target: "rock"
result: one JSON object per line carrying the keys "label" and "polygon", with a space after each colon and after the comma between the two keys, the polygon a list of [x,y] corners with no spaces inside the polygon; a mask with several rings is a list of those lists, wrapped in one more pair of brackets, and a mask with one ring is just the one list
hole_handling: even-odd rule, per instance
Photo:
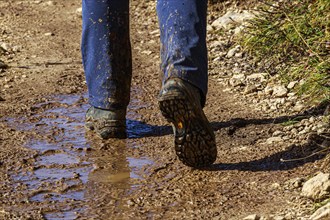
{"label": "rock", "polygon": [[285,87],[281,85],[282,86],[275,86],[273,89],[273,96],[278,97],[278,98],[281,97],[285,97],[287,95],[288,91]]}
{"label": "rock", "polygon": [[320,200],[324,199],[328,196],[330,195],[330,174],[328,173],[321,173],[308,180],[303,186],[302,191],[302,195],[311,199],[316,200]]}
{"label": "rock", "polygon": [[1,95],[0,97],[0,101],[5,101],[5,100]]}
{"label": "rock", "polygon": [[80,18],[82,15],[82,7],[78,8],[77,8],[75,12]]}
{"label": "rock", "polygon": [[280,142],[282,141],[282,138],[280,137],[271,137],[266,140],[266,144],[270,144]]}
{"label": "rock", "polygon": [[49,33],[46,33],[43,35],[48,36],[54,36],[55,34],[51,32],[47,32]]}
{"label": "rock", "polygon": [[53,6],[54,4],[54,2],[52,1],[48,1],[44,3],[46,4],[45,5],[49,6]]}
{"label": "rock", "polygon": [[12,49],[13,52],[20,52],[21,50],[21,46],[13,46]]}
{"label": "rock", "polygon": [[244,90],[244,94],[248,94],[256,92],[258,90],[257,86],[253,85],[247,85]]}
{"label": "rock", "polygon": [[248,76],[247,77],[247,81],[250,83],[261,83],[265,81],[265,77],[263,73],[256,73],[252,74]]}
{"label": "rock", "polygon": [[230,85],[235,87],[238,86],[244,85],[245,75],[243,74],[236,74],[238,75],[234,75],[229,81]]}
{"label": "rock", "polygon": [[273,91],[273,87],[272,87],[268,85],[267,85],[264,90],[265,94],[268,95],[272,95]]}
{"label": "rock", "polygon": [[251,214],[253,215],[250,215],[244,218],[243,220],[259,220],[260,218],[261,217],[256,214]]}
{"label": "rock", "polygon": [[149,33],[150,35],[159,36],[160,34],[160,33],[159,29],[155,29],[157,30],[154,30]]}
{"label": "rock", "polygon": [[255,17],[255,15],[245,10],[240,13],[232,11],[229,11],[224,15],[215,20],[211,25],[216,29],[222,29],[220,28],[229,29],[235,25],[237,26],[242,24],[242,23]]}
{"label": "rock", "polygon": [[276,130],[273,134],[273,136],[280,136],[284,135],[284,132],[279,130]]}
{"label": "rock", "polygon": [[282,216],[276,216],[271,219],[275,220],[286,220],[286,218]]}
{"label": "rock", "polygon": [[207,25],[207,32],[213,31],[214,29],[212,25]]}
{"label": "rock", "polygon": [[217,57],[213,59],[213,62],[217,62],[221,60],[221,57]]}
{"label": "rock", "polygon": [[242,58],[244,54],[243,52],[239,52],[235,54],[235,57],[240,58]]}
{"label": "rock", "polygon": [[330,203],[329,201],[326,205],[320,208],[311,216],[310,217],[309,219],[312,220],[321,220],[330,219]]}
{"label": "rock", "polygon": [[0,48],[5,51],[9,51],[11,49],[9,45],[7,43],[1,42],[0,44]]}
{"label": "rock", "polygon": [[305,107],[305,105],[299,102],[297,102],[295,106],[293,108],[294,111],[297,112],[301,112]]}
{"label": "rock", "polygon": [[289,83],[287,87],[289,89],[290,89],[294,88],[297,83],[299,82],[297,81],[293,81]]}
{"label": "rock", "polygon": [[151,55],[153,52],[149,50],[145,50],[141,52],[142,54]]}
{"label": "rock", "polygon": [[8,65],[4,63],[4,62],[0,60],[0,69],[4,69],[8,68]]}
{"label": "rock", "polygon": [[227,55],[226,56],[227,58],[231,58],[232,57],[239,51],[240,51],[241,46],[239,45],[236,46],[228,51]]}

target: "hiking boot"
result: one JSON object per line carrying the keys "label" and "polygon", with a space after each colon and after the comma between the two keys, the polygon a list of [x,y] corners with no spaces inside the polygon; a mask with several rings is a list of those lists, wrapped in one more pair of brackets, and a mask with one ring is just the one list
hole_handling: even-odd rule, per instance
{"label": "hiking boot", "polygon": [[200,90],[189,83],[177,78],[167,81],[160,92],[159,99],[159,104],[162,114],[167,120],[173,124],[173,129],[175,137],[175,147],[176,153],[180,160],[186,165],[196,168],[211,165],[216,159],[217,155],[217,151],[214,133],[202,109],[200,99]]}
{"label": "hiking boot", "polygon": [[127,137],[126,130],[126,110],[118,110],[114,111],[110,110],[106,110],[93,107],[91,107],[87,110],[86,115],[85,126],[87,129],[95,131],[100,137],[104,139],[115,138],[125,138]]}

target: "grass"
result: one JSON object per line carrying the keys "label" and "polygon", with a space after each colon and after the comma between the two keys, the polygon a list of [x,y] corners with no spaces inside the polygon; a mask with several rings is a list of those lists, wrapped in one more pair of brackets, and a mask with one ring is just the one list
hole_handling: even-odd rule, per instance
{"label": "grass", "polygon": [[325,200],[324,200],[320,202],[315,203],[314,206],[313,212],[314,210],[314,212],[318,209],[324,206],[329,203],[330,203],[330,198]]}
{"label": "grass", "polygon": [[297,88],[298,94],[302,95],[310,101],[319,102],[330,99],[330,0],[290,0],[280,3],[277,1],[270,1],[264,2],[258,7],[256,19],[252,20],[247,27],[243,35],[240,39],[240,42],[248,53],[255,58],[255,62],[260,62],[266,69],[269,75],[280,74],[282,81],[285,83],[296,80],[300,82]]}

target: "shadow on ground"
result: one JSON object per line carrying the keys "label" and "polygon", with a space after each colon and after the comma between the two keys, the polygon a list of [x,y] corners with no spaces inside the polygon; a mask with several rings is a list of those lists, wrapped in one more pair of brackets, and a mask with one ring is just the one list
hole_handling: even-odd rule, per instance
{"label": "shadow on ground", "polygon": [[302,166],[307,163],[312,163],[325,157],[330,153],[330,149],[322,146],[323,139],[316,135],[312,135],[309,139],[308,143],[300,145],[292,145],[285,150],[260,159],[250,161],[235,163],[223,163],[215,164],[209,167],[204,169],[205,170],[211,171],[230,170],[249,171],[255,172],[260,171],[269,171],[290,170],[297,167]]}

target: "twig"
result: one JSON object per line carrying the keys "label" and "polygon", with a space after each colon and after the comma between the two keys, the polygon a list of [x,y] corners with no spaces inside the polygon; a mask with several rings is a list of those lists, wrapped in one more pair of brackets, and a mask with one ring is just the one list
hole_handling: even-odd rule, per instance
{"label": "twig", "polygon": [[318,154],[326,151],[330,149],[329,147],[324,149],[323,149],[314,153],[312,153],[312,154],[305,157],[293,159],[286,159],[288,160],[281,158],[280,161],[283,162],[292,162],[302,160],[307,159]]}

